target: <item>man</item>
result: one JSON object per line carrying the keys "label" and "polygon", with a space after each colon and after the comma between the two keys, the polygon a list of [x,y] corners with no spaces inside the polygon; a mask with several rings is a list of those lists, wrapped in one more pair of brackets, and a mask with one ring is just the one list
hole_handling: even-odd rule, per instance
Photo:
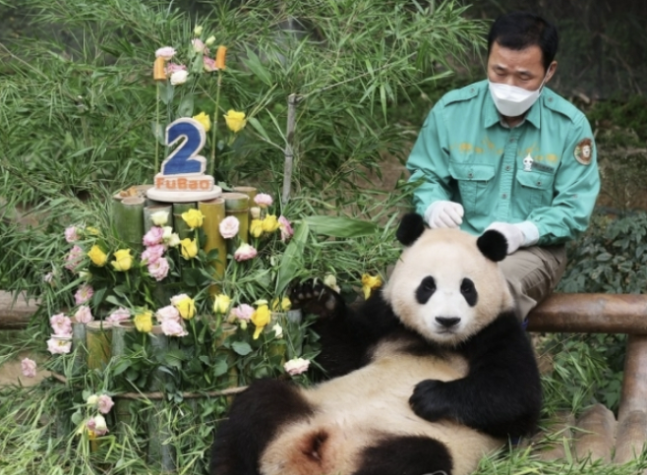
{"label": "man", "polygon": [[499,17],[492,26],[488,36],[487,80],[448,93],[434,106],[422,128],[407,163],[411,182],[420,183],[414,193],[414,206],[431,228],[458,227],[477,236],[487,229],[497,229],[508,241],[508,256],[501,264],[512,291],[519,304],[520,317],[525,318],[532,308],[550,293],[561,277],[566,263],[565,242],[575,238],[587,228],[600,186],[595,146],[590,125],[582,112],[545,86],[554,75],[557,65],[554,59],[558,45],[557,29],[543,18],[527,12],[514,12]]}

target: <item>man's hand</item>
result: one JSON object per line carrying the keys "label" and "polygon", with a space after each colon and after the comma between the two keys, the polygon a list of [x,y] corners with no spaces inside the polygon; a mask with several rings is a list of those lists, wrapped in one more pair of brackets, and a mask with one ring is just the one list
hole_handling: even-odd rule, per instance
{"label": "man's hand", "polygon": [[450,201],[440,200],[432,203],[427,209],[425,213],[424,219],[432,229],[439,228],[454,228],[460,226],[464,212],[462,205]]}

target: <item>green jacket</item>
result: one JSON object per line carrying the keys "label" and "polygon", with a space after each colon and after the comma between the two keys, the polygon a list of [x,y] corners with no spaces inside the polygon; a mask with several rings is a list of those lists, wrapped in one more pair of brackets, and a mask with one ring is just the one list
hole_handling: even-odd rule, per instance
{"label": "green jacket", "polygon": [[539,245],[557,244],[574,238],[587,228],[600,187],[595,144],[589,122],[581,111],[548,88],[544,88],[540,97],[528,112],[523,123],[513,128],[504,127],[490,95],[487,80],[447,93],[429,113],[407,162],[407,167],[411,173],[410,182],[421,182],[413,194],[416,211],[423,216],[429,205],[436,200],[451,200],[462,204],[465,212],[461,229],[474,234],[481,234],[488,225],[495,221],[514,224],[530,220],[539,230]]}

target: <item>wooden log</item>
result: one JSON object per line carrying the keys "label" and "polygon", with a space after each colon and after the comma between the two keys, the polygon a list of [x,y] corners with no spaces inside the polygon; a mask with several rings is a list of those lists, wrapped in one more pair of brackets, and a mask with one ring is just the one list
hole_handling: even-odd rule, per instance
{"label": "wooden log", "polygon": [[529,314],[527,331],[546,332],[603,333],[647,334],[647,295],[627,294],[553,294]]}
{"label": "wooden log", "polygon": [[20,330],[26,328],[32,315],[38,310],[38,302],[35,300],[27,301],[23,293],[16,296],[10,292],[0,291],[0,330]]}

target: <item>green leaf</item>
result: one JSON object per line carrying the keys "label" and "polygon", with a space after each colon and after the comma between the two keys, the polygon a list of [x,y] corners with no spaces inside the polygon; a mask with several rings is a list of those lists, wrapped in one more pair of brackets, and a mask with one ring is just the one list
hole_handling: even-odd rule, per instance
{"label": "green leaf", "polygon": [[250,345],[248,343],[244,342],[237,341],[232,343],[232,349],[238,354],[242,356],[246,356],[247,354],[251,353],[252,349]]}
{"label": "green leaf", "polygon": [[194,105],[194,100],[193,95],[190,94],[183,98],[178,108],[178,117],[190,117],[193,115]]}
{"label": "green leaf", "polygon": [[298,225],[290,242],[285,251],[280,263],[278,271],[275,295],[281,295],[287,286],[293,279],[300,267],[303,255],[303,251],[309,232],[309,227],[308,222],[304,221]]}
{"label": "green leaf", "polygon": [[312,228],[313,232],[333,237],[348,238],[352,238],[370,235],[376,232],[379,227],[374,223],[345,217],[323,216],[309,216],[303,220]]}
{"label": "green leaf", "polygon": [[247,58],[242,60],[245,65],[251,70],[254,75],[258,77],[258,79],[268,86],[272,86],[272,79],[270,75],[263,65],[259,58],[250,48],[246,48]]}
{"label": "green leaf", "polygon": [[222,361],[217,361],[213,366],[213,376],[217,377],[225,374],[228,370],[228,366],[226,361],[224,360],[220,360]]}

